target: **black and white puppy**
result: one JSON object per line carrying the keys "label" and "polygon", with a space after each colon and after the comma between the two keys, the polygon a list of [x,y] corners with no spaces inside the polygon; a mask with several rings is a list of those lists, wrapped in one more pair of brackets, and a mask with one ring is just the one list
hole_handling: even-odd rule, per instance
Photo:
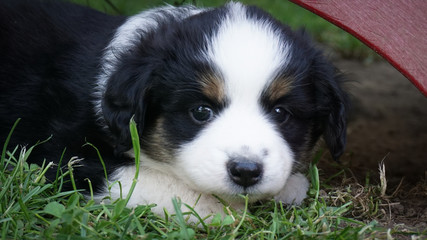
{"label": "black and white puppy", "polygon": [[[129,18],[111,16],[83,7],[62,2],[31,0],[2,0],[0,5],[0,136],[3,142],[17,118],[22,118],[11,138],[10,149],[17,145],[30,146],[51,137],[48,141],[37,146],[30,156],[30,162],[38,163],[63,160],[61,168],[73,157],[81,159],[73,171],[78,188],[87,189],[89,178],[96,191],[97,200],[109,195],[114,199],[129,191],[135,172],[129,122],[134,115],[140,137],[142,157],[138,182],[128,205],[156,203],[155,212],[161,214],[164,208],[173,213],[171,198],[176,196],[189,205],[194,205],[199,198],[195,208],[202,216],[223,211],[223,207],[214,195],[239,208],[243,201],[239,194],[248,194],[250,201],[273,198],[280,202],[299,204],[306,196],[309,184],[307,180],[297,169],[310,155],[318,140],[322,135],[334,158],[342,154],[345,143],[347,99],[340,86],[340,77],[335,68],[302,32],[295,33],[258,8],[231,2],[220,8],[198,8],[191,6],[178,7],[168,6],[148,10]],[[86,143],[90,143],[97,148],[105,163],[109,179],[106,181],[103,168],[96,149]],[[57,171],[56,167],[46,174],[53,180]],[[64,188],[71,188],[68,181]]]}

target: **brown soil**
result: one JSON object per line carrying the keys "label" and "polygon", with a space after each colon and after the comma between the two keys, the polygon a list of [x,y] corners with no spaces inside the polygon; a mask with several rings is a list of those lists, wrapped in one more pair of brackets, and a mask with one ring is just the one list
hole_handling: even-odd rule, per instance
{"label": "brown soil", "polygon": [[[383,216],[379,222],[384,226],[398,228],[402,225],[404,229],[414,229],[427,234],[427,99],[408,80],[389,64],[383,60],[368,64],[352,60],[335,59],[336,65],[349,76],[350,82],[346,87],[352,96],[352,111],[348,128],[348,140],[346,152],[341,159],[341,167],[346,167],[360,184],[364,185],[368,178],[371,183],[379,183],[378,169],[379,163],[383,160],[386,168],[387,184],[387,192],[388,197],[383,200]],[[338,172],[340,166],[331,167],[333,162],[326,156],[319,167],[326,176]]]}

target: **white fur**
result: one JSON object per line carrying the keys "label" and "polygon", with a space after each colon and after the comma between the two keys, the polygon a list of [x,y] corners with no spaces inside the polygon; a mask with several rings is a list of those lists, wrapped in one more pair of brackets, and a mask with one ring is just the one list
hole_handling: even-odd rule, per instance
{"label": "white fur", "polygon": [[278,69],[290,61],[289,46],[284,39],[279,38],[277,34],[268,23],[264,22],[256,21],[247,18],[243,5],[239,3],[230,4],[230,13],[224,21],[215,37],[211,41],[211,46],[205,57],[212,59],[214,63],[218,66],[226,83],[227,95],[237,99],[233,101],[251,101],[247,103],[247,106],[258,100],[262,90],[271,82],[277,73]]}
{"label": "white fur", "polygon": [[[203,217],[218,213],[224,213],[224,207],[217,198],[209,194],[203,194],[190,188],[178,178],[173,175],[154,169],[142,164],[136,186],[128,204],[130,207],[138,205],[149,204],[157,204],[151,210],[157,214],[163,216],[165,210],[171,214],[175,213],[171,198],[175,197],[183,203],[187,204],[196,210],[199,215]],[[135,167],[130,166],[120,168],[116,171],[110,183],[112,185],[110,193],[111,200],[117,199],[121,197],[125,198],[131,187],[135,173]],[[231,206],[234,208],[243,208],[243,203],[238,203]],[[96,201],[101,201],[104,196],[96,196]],[[190,219],[191,222],[196,222],[197,220],[193,215]],[[182,211],[186,212],[190,210],[183,205]]]}

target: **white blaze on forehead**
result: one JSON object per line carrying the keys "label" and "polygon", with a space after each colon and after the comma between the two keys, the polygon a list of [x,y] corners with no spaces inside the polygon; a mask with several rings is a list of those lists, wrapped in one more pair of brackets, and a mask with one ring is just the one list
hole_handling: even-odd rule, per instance
{"label": "white blaze on forehead", "polygon": [[226,93],[233,103],[233,98],[238,98],[245,101],[250,101],[257,100],[262,91],[275,76],[278,69],[289,61],[289,46],[273,28],[269,22],[265,21],[247,18],[245,6],[238,3],[229,3],[229,11],[225,19],[220,24],[219,30],[211,42],[212,44],[209,50],[209,56],[217,66],[224,79],[226,86]]}

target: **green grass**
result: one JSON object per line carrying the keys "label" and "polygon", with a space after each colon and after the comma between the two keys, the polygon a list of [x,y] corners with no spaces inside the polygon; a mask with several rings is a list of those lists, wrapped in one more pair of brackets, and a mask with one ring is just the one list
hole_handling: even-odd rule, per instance
{"label": "green grass", "polygon": [[[354,37],[318,16],[286,0],[239,0],[246,4],[258,6],[265,10],[282,22],[289,25],[295,29],[305,28],[313,37],[317,41],[329,47],[339,53],[342,57],[359,59],[368,62],[380,58],[377,54]],[[185,4],[189,3],[204,7],[219,6],[224,4],[228,0],[189,0],[185,1],[181,0],[146,0],[142,1],[134,0],[106,0],[102,1],[76,0],[71,1],[97,9],[111,14],[132,15],[137,13],[144,9],[164,5],[165,3],[175,5],[184,3]]]}
{"label": "green grass", "polygon": [[[155,205],[141,206],[133,208],[126,208],[127,198],[118,200],[110,204],[101,204],[85,198],[78,189],[66,192],[60,191],[65,176],[72,175],[72,165],[67,172],[60,173],[54,182],[47,182],[43,175],[52,163],[41,166],[26,163],[33,147],[27,149],[16,147],[7,152],[7,139],[1,155],[0,174],[0,229],[1,239],[169,239],[315,239],[360,239],[378,237],[387,238],[397,233],[394,229],[382,229],[372,217],[378,214],[377,207],[381,200],[375,192],[379,192],[379,186],[370,186],[367,197],[370,207],[364,210],[364,219],[352,217],[360,204],[354,200],[350,186],[339,191],[320,183],[318,170],[316,164],[321,155],[316,156],[307,175],[312,180],[308,199],[300,206],[286,206],[270,201],[254,206],[248,206],[245,196],[246,206],[242,214],[225,207],[227,214],[216,215],[211,222],[202,222],[198,224],[187,224],[186,219],[190,214],[197,216],[196,211],[182,212],[180,207],[182,203],[172,198],[177,214],[166,213],[166,218],[161,218],[153,214],[150,209]],[[131,126],[133,144],[139,145],[134,122]],[[135,157],[138,166],[139,157]],[[340,177],[341,174],[330,178]]]}

